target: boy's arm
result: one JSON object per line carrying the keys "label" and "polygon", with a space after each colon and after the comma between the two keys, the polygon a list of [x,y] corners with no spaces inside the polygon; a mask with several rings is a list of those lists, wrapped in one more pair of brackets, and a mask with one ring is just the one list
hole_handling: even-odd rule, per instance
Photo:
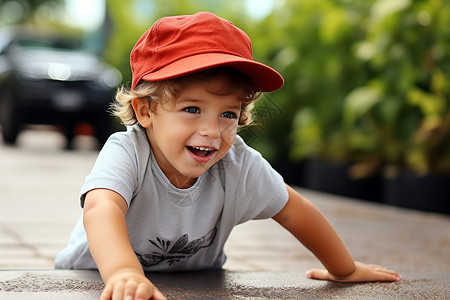
{"label": "boy's arm", "polygon": [[319,270],[315,269],[307,272],[309,278],[339,281],[349,281],[353,282],[370,281],[397,281],[401,278],[397,273],[379,266],[362,264],[354,261],[350,253],[332,226],[320,211],[310,202],[304,198],[292,188],[286,185],[288,190],[289,198],[288,202],[282,210],[276,215],[273,218],[290,232],[322,262],[327,270]]}
{"label": "boy's arm", "polygon": [[87,193],[84,208],[83,220],[87,235],[89,247],[90,251],[99,270],[105,284],[105,289],[100,299],[112,299],[114,294],[114,299],[121,299],[127,296],[135,296],[135,299],[166,299],[146,277],[141,265],[135,254],[130,241],[125,217],[127,210],[127,205],[125,200],[118,194],[110,190],[104,189],[96,189]]}

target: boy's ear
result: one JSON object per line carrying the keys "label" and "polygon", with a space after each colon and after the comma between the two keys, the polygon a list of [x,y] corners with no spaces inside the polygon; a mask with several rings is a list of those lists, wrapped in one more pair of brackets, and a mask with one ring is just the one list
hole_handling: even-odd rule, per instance
{"label": "boy's ear", "polygon": [[150,104],[148,100],[139,98],[134,98],[131,103],[137,119],[139,123],[142,127],[147,128],[151,126],[152,122],[150,114],[151,113],[150,108]]}

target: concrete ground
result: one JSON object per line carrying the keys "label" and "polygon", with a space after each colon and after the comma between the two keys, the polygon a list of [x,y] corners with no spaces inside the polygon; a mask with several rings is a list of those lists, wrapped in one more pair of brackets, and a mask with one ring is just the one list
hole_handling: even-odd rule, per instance
{"label": "concrete ground", "polygon": [[[356,260],[383,265],[402,273],[403,279],[398,283],[344,284],[310,280],[303,275],[308,269],[320,267],[320,263],[299,242],[272,220],[253,221],[237,226],[230,237],[226,247],[228,259],[223,271],[167,274],[149,274],[152,280],[169,299],[391,299],[450,299],[450,216],[419,212],[350,199],[299,189],[301,193],[317,205],[331,221],[349,248]],[[0,146],[0,299],[97,299],[103,286],[98,273],[94,271],[70,271],[52,270],[54,257],[66,244],[71,229],[81,212],[78,203],[78,191],[96,158],[95,143],[88,138],[79,139],[79,146],[77,151],[63,151],[65,141],[57,132],[30,130],[19,135],[19,147]]]}

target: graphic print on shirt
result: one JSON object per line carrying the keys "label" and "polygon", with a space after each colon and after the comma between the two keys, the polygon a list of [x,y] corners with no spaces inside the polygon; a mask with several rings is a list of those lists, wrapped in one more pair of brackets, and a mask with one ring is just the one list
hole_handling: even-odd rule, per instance
{"label": "graphic print on shirt", "polygon": [[138,258],[143,266],[146,267],[154,266],[166,261],[171,266],[183,259],[188,259],[198,252],[200,249],[208,247],[213,243],[218,229],[215,227],[204,236],[190,242],[189,243],[188,234],[183,235],[175,242],[170,249],[171,242],[157,237],[156,240],[148,240],[152,245],[158,249],[150,254],[140,254],[136,252]]}

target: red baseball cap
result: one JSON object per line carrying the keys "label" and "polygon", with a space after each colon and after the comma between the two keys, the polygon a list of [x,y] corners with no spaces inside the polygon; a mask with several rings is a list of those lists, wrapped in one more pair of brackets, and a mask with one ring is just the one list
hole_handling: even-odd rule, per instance
{"label": "red baseball cap", "polygon": [[193,15],[187,15],[167,17],[162,18],[155,22],[151,28],[146,31],[136,44],[131,52],[130,61],[132,72],[132,89],[134,89],[141,80],[152,81],[157,81],[174,78],[210,68],[224,66],[235,68],[243,73],[258,84],[262,92],[270,92],[280,89],[284,83],[282,76],[275,70],[263,64],[253,60],[251,41],[247,34],[228,21],[208,12],[200,12]]}

